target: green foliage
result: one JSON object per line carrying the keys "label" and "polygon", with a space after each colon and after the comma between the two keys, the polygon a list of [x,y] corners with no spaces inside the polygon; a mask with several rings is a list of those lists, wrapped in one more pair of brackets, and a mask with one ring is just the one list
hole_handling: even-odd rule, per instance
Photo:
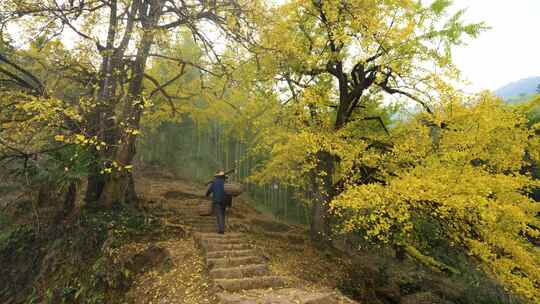
{"label": "green foliage", "polygon": [[85,149],[76,145],[69,145],[63,149],[43,154],[37,162],[30,162],[26,168],[19,168],[13,172],[17,175],[23,175],[31,179],[32,183],[37,184],[49,184],[53,188],[65,189],[70,182],[80,183],[84,177],[88,174],[90,165],[94,160],[92,155]]}
{"label": "green foliage", "polygon": [[36,241],[36,232],[32,226],[28,225],[21,225],[12,230],[8,233],[4,234],[3,238],[0,242],[0,250],[3,254],[10,253],[16,253],[20,254],[24,252],[29,250],[28,246],[32,243]]}
{"label": "green foliage", "polygon": [[[10,226],[13,221],[13,220],[10,216],[3,212],[0,212],[0,231],[2,231],[2,234],[0,235],[4,235],[5,232],[7,232],[7,228]],[[4,237],[0,236],[0,239]]]}
{"label": "green foliage", "polygon": [[451,0],[436,0],[435,2],[434,0],[430,6],[430,9],[437,15],[441,15],[451,6],[453,1]]}
{"label": "green foliage", "polygon": [[[4,229],[0,233],[0,264],[5,266],[0,269],[0,273],[5,284],[0,285],[0,300],[5,300],[14,297],[20,300],[31,287],[32,278],[39,272],[39,261],[43,255],[39,243],[38,233],[34,227],[30,225],[21,225]],[[16,269],[16,271],[11,270]]]}
{"label": "green foliage", "polygon": [[526,116],[528,120],[528,125],[533,126],[539,122],[540,122],[540,96],[533,96],[535,97],[525,100],[524,101],[524,102],[519,104],[515,106],[516,110],[522,113]]}
{"label": "green foliage", "polygon": [[8,194],[20,188],[18,185],[14,184],[9,184],[8,183],[0,185],[0,195]]}
{"label": "green foliage", "polygon": [[[86,208],[81,210],[80,218],[74,223],[63,223],[61,237],[53,237],[56,227],[42,226],[40,232],[30,225],[22,225],[0,232],[0,261],[5,265],[12,265],[2,269],[4,277],[9,278],[4,290],[0,290],[0,299],[6,299],[14,295],[13,290],[18,290],[17,299],[27,298],[28,303],[45,301],[51,303],[110,303],[116,287],[128,282],[133,278],[126,276],[127,272],[122,269],[111,268],[112,262],[118,254],[118,249],[128,243],[161,230],[158,221],[135,210],[128,209],[116,210],[91,210]],[[47,290],[30,290],[34,279],[47,276]],[[12,277],[11,269],[17,269],[17,277]],[[115,278],[115,281],[108,281],[104,278]],[[106,242],[107,252],[102,251]]]}

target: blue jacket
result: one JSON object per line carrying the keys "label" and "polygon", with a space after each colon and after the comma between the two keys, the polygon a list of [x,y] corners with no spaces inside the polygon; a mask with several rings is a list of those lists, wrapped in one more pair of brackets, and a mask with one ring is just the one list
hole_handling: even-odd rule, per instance
{"label": "blue jacket", "polygon": [[212,192],[212,201],[215,203],[223,203],[225,199],[225,194],[224,185],[225,181],[224,177],[216,177],[212,183],[210,185],[207,191],[206,196],[209,196]]}

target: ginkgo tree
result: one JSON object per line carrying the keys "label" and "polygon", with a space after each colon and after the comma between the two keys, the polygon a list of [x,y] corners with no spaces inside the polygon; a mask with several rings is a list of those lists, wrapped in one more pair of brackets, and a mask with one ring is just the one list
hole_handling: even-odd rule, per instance
{"label": "ginkgo tree", "polygon": [[481,268],[514,291],[535,302],[539,302],[540,266],[539,253],[528,239],[540,237],[540,220],[536,217],[540,210],[540,205],[532,200],[528,194],[539,183],[528,175],[520,174],[527,163],[524,157],[525,151],[529,151],[533,159],[538,159],[539,141],[534,129],[528,128],[525,116],[498,101],[493,96],[483,95],[466,102],[460,99],[447,100],[433,111],[433,116],[422,115],[394,129],[386,151],[373,156],[380,176],[384,183],[360,184],[355,177],[347,181],[346,189],[331,204],[332,212],[342,220],[340,232],[362,231],[367,239],[388,244],[399,244],[410,255],[441,271],[456,273],[455,269],[423,256],[423,252],[429,251],[431,244],[427,243],[423,223],[430,223],[434,234],[454,248],[462,248],[480,263]]}
{"label": "ginkgo tree", "polygon": [[[243,8],[249,8],[251,1],[211,1],[143,0],[80,1],[32,0],[9,0],[0,2],[2,38],[6,29],[16,29],[20,34],[20,44],[24,44],[24,39],[32,40],[41,37],[46,44],[57,38],[61,41],[73,40],[72,52],[81,59],[68,65],[73,70],[79,70],[86,80],[80,87],[82,92],[75,98],[73,106],[81,110],[81,132],[66,130],[55,139],[71,142],[82,143],[95,159],[89,169],[86,199],[90,202],[98,202],[100,206],[110,207],[115,203],[128,201],[134,195],[133,182],[129,169],[132,165],[137,137],[140,133],[140,122],[144,112],[153,104],[145,94],[145,86],[153,86],[157,94],[166,94],[165,88],[184,76],[185,69],[175,64],[170,66],[176,71],[175,77],[159,82],[145,71],[152,61],[162,60],[189,65],[180,54],[164,57],[159,50],[169,48],[180,28],[189,32],[206,50],[207,64],[214,62],[219,64],[219,55],[205,31],[212,31],[233,36],[226,26],[236,19],[235,27],[241,22]],[[27,74],[35,83],[24,89],[34,94],[47,95],[47,89],[37,75]],[[12,80],[18,81],[17,75],[4,73]],[[63,60],[54,63],[64,65]]]}
{"label": "ginkgo tree", "polygon": [[453,46],[461,44],[465,37],[476,37],[483,28],[484,24],[466,24],[462,22],[463,10],[449,16],[452,1],[438,0],[426,6],[422,2],[409,0],[380,0],[358,1],[324,0],[296,0],[286,2],[269,10],[266,14],[253,17],[260,30],[260,42],[251,48],[262,71],[261,78],[275,78],[276,87],[287,87],[292,100],[288,105],[301,123],[295,126],[301,136],[305,136],[306,143],[304,151],[293,156],[288,150],[287,143],[279,150],[275,149],[262,175],[269,176],[281,171],[275,169],[297,166],[292,164],[304,163],[304,176],[311,180],[311,187],[317,198],[312,203],[312,237],[323,238],[328,232],[328,203],[338,194],[335,186],[340,180],[340,172],[345,172],[339,163],[348,158],[356,157],[363,147],[338,144],[368,135],[357,128],[366,128],[364,122],[384,123],[381,117],[373,114],[367,105],[371,103],[382,105],[385,95],[406,98],[420,105],[425,112],[432,113],[431,105],[438,94],[436,88],[438,83],[458,78],[458,72],[451,63],[451,50]]}
{"label": "ginkgo tree", "polygon": [[[429,241],[422,230],[426,222],[432,224],[437,235],[455,249],[469,254],[477,260],[485,271],[513,290],[534,302],[538,301],[538,253],[527,240],[538,236],[538,206],[527,195],[536,182],[522,173],[527,153],[536,160],[537,139],[521,114],[511,110],[489,96],[469,98],[456,93],[450,84],[459,79],[459,73],[451,64],[451,48],[462,43],[465,36],[474,37],[485,27],[481,24],[464,25],[460,20],[464,13],[460,11],[444,20],[452,1],[435,1],[427,7],[415,1],[289,1],[273,9],[259,20],[261,31],[260,44],[253,47],[261,81],[274,82],[274,89],[282,89],[280,109],[274,109],[275,100],[270,99],[271,115],[259,121],[255,151],[267,154],[267,160],[251,178],[264,184],[277,180],[294,186],[309,187],[313,193],[312,236],[317,239],[330,237],[329,222],[333,219],[340,223],[337,233],[361,233],[370,240],[391,245],[433,268],[451,273],[458,271],[429,256]],[[389,120],[381,116],[388,94],[419,104],[423,114],[391,128],[386,125]]]}

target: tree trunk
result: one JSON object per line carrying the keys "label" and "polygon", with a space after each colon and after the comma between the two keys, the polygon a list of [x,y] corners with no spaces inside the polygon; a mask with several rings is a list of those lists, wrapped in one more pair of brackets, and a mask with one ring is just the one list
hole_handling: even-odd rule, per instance
{"label": "tree trunk", "polygon": [[103,190],[104,184],[105,184],[103,176],[100,174],[98,165],[97,160],[94,160],[89,169],[90,172],[87,181],[87,187],[85,197],[85,201],[88,203],[97,202]]}
{"label": "tree trunk", "polygon": [[[163,1],[153,0],[147,16],[141,16],[144,31],[132,68],[133,77],[129,84],[127,95],[124,99],[124,107],[122,113],[122,120],[130,129],[137,130],[140,128],[140,120],[142,113],[141,105],[135,102],[140,99],[143,91],[143,82],[146,65],[155,36],[155,28],[162,13]],[[126,203],[128,198],[136,197],[134,185],[131,173],[125,170],[113,172],[106,180],[102,195],[101,194],[100,201],[103,206],[109,208],[118,203]],[[126,166],[132,164],[137,149],[135,149],[137,136],[120,129],[118,138],[122,139],[120,146],[115,150],[114,157],[115,161],[121,166]]]}
{"label": "tree trunk", "polygon": [[[116,126],[113,118],[115,104],[116,102],[114,98],[117,80],[113,72],[117,70],[117,61],[111,58],[110,52],[106,52],[102,61],[100,74],[102,78],[99,85],[100,86],[96,98],[96,107],[94,111],[88,118],[89,124],[91,128],[88,132],[88,136],[95,136],[110,146],[114,145],[116,141]],[[100,172],[101,170],[100,166],[102,161],[111,157],[113,151],[107,147],[105,150],[99,151],[95,149],[91,149],[92,159],[92,164],[90,165],[85,198],[87,203],[96,202],[100,199],[106,181]]]}
{"label": "tree trunk", "polygon": [[104,207],[109,209],[116,205],[121,205],[127,203],[126,198],[128,197],[127,192],[129,184],[129,177],[128,172],[115,172],[110,175],[107,179],[100,199],[100,205]]}
{"label": "tree trunk", "polygon": [[[329,153],[325,151],[320,151],[317,156],[318,163],[312,175],[312,185],[314,197],[312,202],[311,219],[311,237],[313,241],[320,243],[327,244],[331,240],[330,229],[330,223],[329,204],[335,194],[333,177],[337,160]],[[346,74],[343,71],[343,64],[341,61],[333,62],[334,69],[333,74],[337,77],[339,88],[339,104],[337,109],[336,118],[334,125],[334,130],[338,130],[344,127],[349,119],[348,115],[350,114],[348,110],[351,103],[349,96],[349,88]]]}
{"label": "tree trunk", "polygon": [[45,206],[51,203],[52,193],[56,186],[51,182],[47,181],[42,183],[38,186],[37,201],[37,205],[41,207],[41,206]]}
{"label": "tree trunk", "polygon": [[114,157],[114,150],[112,147],[118,142],[118,131],[116,117],[116,107],[119,100],[117,90],[120,85],[120,71],[123,71],[126,63],[123,58],[132,35],[135,22],[135,18],[142,4],[141,0],[136,0],[131,3],[131,10],[126,25],[123,36],[119,45],[115,47],[114,42],[117,40],[119,27],[118,25],[119,17],[117,14],[118,5],[118,0],[111,0],[109,3],[110,10],[106,46],[100,52],[102,59],[100,69],[99,88],[95,97],[96,101],[96,107],[94,111],[88,119],[91,128],[88,132],[89,136],[95,136],[107,144],[106,149],[100,151],[92,150],[93,162],[90,168],[86,197],[86,202],[96,202],[101,201],[101,197],[107,182],[106,178],[100,173],[102,161],[109,160]]}
{"label": "tree trunk", "polygon": [[137,202],[138,200],[138,198],[135,186],[135,181],[132,173],[130,172],[128,172],[128,182],[126,192],[126,196],[125,200],[129,202]]}
{"label": "tree trunk", "polygon": [[75,207],[75,203],[77,194],[77,184],[74,182],[70,182],[65,196],[64,201],[63,209],[64,217],[68,215],[72,212]]}
{"label": "tree trunk", "polygon": [[63,228],[63,221],[74,211],[77,194],[77,184],[74,182],[70,182],[66,191],[64,199],[62,208],[56,212],[56,215],[54,221],[57,226],[57,231],[61,231]]}
{"label": "tree trunk", "polygon": [[318,155],[318,164],[315,171],[312,174],[311,179],[313,198],[311,212],[311,238],[315,243],[324,244],[328,243],[330,240],[330,218],[328,210],[329,204],[334,194],[333,191],[333,184],[334,162],[332,155],[326,152],[320,152]]}

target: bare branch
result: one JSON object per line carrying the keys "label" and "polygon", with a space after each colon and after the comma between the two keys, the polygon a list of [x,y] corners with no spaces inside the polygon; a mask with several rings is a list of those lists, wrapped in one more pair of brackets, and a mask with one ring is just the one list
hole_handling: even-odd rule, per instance
{"label": "bare branch", "polygon": [[158,80],[157,80],[153,77],[145,73],[144,76],[146,78],[151,81],[159,92],[166,98],[169,103],[170,106],[173,113],[174,114],[178,113],[175,106],[171,96],[164,90],[162,85],[160,84]]}
{"label": "bare branch", "polygon": [[424,108],[426,112],[432,115],[433,114],[432,110],[428,107],[426,103],[417,97],[405,91],[399,90],[401,89],[391,88],[386,85],[387,84],[382,83],[378,84],[384,91],[390,94],[397,94],[405,96],[417,102]]}
{"label": "bare branch", "polygon": [[170,80],[159,86],[155,89],[149,94],[149,98],[150,98],[156,93],[159,91],[160,91],[164,92],[164,88],[168,86],[180,78],[185,74],[185,70],[186,64],[182,64],[181,70],[179,74],[172,78]]}
{"label": "bare branch", "polygon": [[150,55],[149,53],[149,57],[153,57],[166,59],[172,61],[179,62],[177,63],[188,65],[196,68],[209,74],[213,76],[220,77],[224,75],[220,74],[216,74],[216,73],[205,68],[198,64],[179,58],[172,57],[164,55],[151,53]]}
{"label": "bare branch", "polygon": [[379,116],[375,116],[373,117],[366,117],[361,120],[367,121],[372,120],[373,120],[377,121],[388,135],[389,135],[389,131],[383,121],[381,117]]}

